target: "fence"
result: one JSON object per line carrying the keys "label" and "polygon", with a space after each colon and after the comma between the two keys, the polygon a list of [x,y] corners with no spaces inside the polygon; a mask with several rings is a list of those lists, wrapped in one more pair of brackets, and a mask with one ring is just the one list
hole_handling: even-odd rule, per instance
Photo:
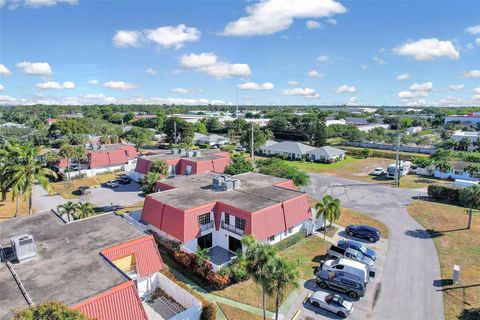
{"label": "fence", "polygon": [[163,291],[177,302],[183,306],[186,310],[169,319],[171,320],[196,320],[200,319],[202,308],[201,302],[191,294],[176,284],[166,276],[160,273],[157,273],[154,284],[154,287],[157,287],[163,290]]}
{"label": "fence", "polygon": [[[372,143],[370,142],[344,142],[344,145],[348,146],[368,148],[384,150],[391,150],[396,151],[396,145],[394,144]],[[426,154],[432,154],[436,152],[438,150],[435,148],[424,148],[420,147],[404,146],[400,145],[400,151],[403,152],[419,153]]]}

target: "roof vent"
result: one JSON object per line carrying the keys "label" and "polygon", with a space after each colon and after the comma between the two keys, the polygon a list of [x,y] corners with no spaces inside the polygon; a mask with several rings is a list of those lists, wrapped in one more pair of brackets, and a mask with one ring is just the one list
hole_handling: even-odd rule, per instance
{"label": "roof vent", "polygon": [[16,236],[10,238],[11,246],[16,256],[17,260],[21,263],[32,259],[36,257],[36,248],[33,236],[29,234],[24,234]]}
{"label": "roof vent", "polygon": [[213,181],[212,185],[213,189],[215,189],[221,191],[227,191],[236,189],[241,187],[241,181],[237,179],[234,179],[232,176],[223,174],[213,178]]}

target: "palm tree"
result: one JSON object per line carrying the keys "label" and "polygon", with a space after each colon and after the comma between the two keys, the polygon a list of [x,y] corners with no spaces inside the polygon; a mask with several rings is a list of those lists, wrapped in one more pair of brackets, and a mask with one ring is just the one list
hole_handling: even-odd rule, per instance
{"label": "palm tree", "polygon": [[67,219],[69,223],[71,221],[70,217],[72,216],[74,217],[77,211],[78,207],[78,205],[70,200],[62,205],[57,206],[57,210],[60,215],[60,216],[67,215]]}
{"label": "palm tree", "polygon": [[293,287],[298,287],[299,273],[297,266],[286,259],[282,257],[275,257],[265,266],[266,270],[269,270],[269,281],[273,289],[276,294],[275,303],[275,320],[278,320],[278,314],[280,302],[284,297],[285,292],[288,288]]}
{"label": "palm tree", "polygon": [[[340,207],[340,199],[335,199],[329,195],[325,195],[322,200],[322,201],[317,203],[315,207],[316,213],[315,219],[320,219],[318,218],[323,217],[324,232],[324,241],[326,237],[326,219],[330,220],[329,221],[329,227],[331,227],[334,221],[338,220],[341,214]],[[315,229],[315,222],[314,227]]]}
{"label": "palm tree", "polygon": [[87,159],[87,154],[86,149],[84,145],[81,145],[73,147],[72,158],[75,159],[78,165],[79,169],[79,177],[81,178],[82,175],[81,170],[81,163]]}
{"label": "palm tree", "polygon": [[437,160],[439,161],[435,161],[435,169],[438,170],[443,173],[447,173],[452,169],[452,165],[446,160]]}
{"label": "palm tree", "polygon": [[161,180],[161,176],[159,173],[155,172],[149,172],[143,177],[139,180],[139,184],[141,185],[141,189],[144,193],[148,194],[153,192],[155,186],[157,181]]}
{"label": "palm tree", "polygon": [[65,144],[63,145],[62,145],[60,149],[59,156],[67,160],[67,179],[70,180],[70,172],[71,160],[74,156],[74,150],[73,146]]}
{"label": "palm tree", "polygon": [[480,173],[480,165],[478,164],[469,164],[464,168],[464,172],[465,171],[469,173],[472,178],[475,174]]}
{"label": "palm tree", "polygon": [[250,240],[250,236],[246,236],[242,239],[242,243],[247,246],[245,256],[247,263],[247,271],[252,275],[253,281],[262,286],[262,300],[263,316],[265,320],[266,318],[265,300],[267,294],[272,295],[274,291],[269,278],[270,272],[266,267],[270,261],[274,258],[275,254],[273,247],[267,244],[260,244]]}
{"label": "palm tree", "polygon": [[16,196],[23,195],[28,201],[29,214],[32,214],[33,207],[32,198],[33,187],[37,182],[51,195],[54,191],[49,178],[57,178],[57,174],[53,170],[46,168],[42,162],[37,158],[38,148],[31,145],[23,145],[18,147],[19,152],[18,157],[15,162],[6,169],[2,178],[6,179],[9,181],[13,196],[14,193]]}
{"label": "palm tree", "polygon": [[77,204],[77,211],[75,215],[74,216],[74,220],[83,219],[91,216],[95,214],[95,210],[93,208],[91,203],[85,202],[81,202]]}

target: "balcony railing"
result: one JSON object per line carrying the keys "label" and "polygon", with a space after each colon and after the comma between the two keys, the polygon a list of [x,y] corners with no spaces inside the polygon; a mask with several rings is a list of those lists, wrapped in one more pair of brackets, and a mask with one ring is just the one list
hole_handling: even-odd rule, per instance
{"label": "balcony railing", "polygon": [[244,234],[244,230],[236,227],[232,225],[225,223],[226,222],[222,220],[221,223],[221,227],[224,229],[239,235],[243,235]]}
{"label": "balcony railing", "polygon": [[210,222],[206,224],[200,224],[200,229],[202,232],[213,228],[214,224],[213,226],[213,221]]}

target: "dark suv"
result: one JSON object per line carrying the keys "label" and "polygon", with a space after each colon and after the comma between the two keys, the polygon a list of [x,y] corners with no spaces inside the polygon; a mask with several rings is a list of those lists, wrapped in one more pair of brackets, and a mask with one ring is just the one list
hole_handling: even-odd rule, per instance
{"label": "dark suv", "polygon": [[130,184],[130,183],[132,180],[129,176],[125,175],[123,175],[119,177],[118,176],[117,181],[121,184]]}
{"label": "dark suv", "polygon": [[346,293],[350,298],[355,299],[364,296],[366,288],[361,279],[356,275],[352,274],[342,271],[334,271],[320,270],[316,275],[316,282],[319,287],[323,289],[328,288]]}
{"label": "dark suv", "polygon": [[345,228],[345,232],[350,236],[355,236],[356,237],[368,239],[371,242],[375,242],[380,240],[381,234],[379,230],[373,227],[366,225],[350,225]]}

